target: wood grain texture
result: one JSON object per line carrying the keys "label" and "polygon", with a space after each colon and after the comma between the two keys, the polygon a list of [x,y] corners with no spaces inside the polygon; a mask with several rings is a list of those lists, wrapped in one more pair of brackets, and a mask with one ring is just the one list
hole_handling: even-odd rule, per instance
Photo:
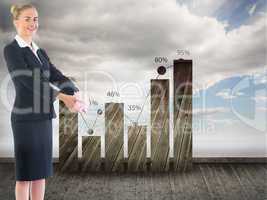
{"label": "wood grain texture", "polygon": [[[105,171],[111,172],[112,171],[117,171],[121,169],[121,165],[123,165],[123,154],[120,154],[120,150],[121,152],[123,148],[124,121],[124,104],[122,103],[106,103],[105,106]],[[115,165],[116,161],[118,163]]]}
{"label": "wood grain texture", "polygon": [[192,168],[192,60],[185,60],[181,59],[179,60],[174,60],[174,68],[173,72],[174,90],[174,114],[173,118],[174,126],[174,154],[173,165],[175,171],[184,171]]}
{"label": "wood grain texture", "polygon": [[134,125],[135,126],[130,126],[128,129],[129,136],[128,143],[128,153],[127,166],[127,170],[130,172],[142,172],[146,171],[146,129],[147,131],[146,126],[142,126]]}
{"label": "wood grain texture", "polygon": [[[134,200],[138,199],[153,200],[175,200],[179,199],[190,200],[194,199],[199,200],[212,200],[216,199],[225,200],[262,200],[266,199],[267,192],[266,188],[267,170],[267,164],[230,164],[224,163],[206,164],[193,164],[192,170],[180,173],[176,172],[154,173],[102,173],[65,173],[55,170],[54,175],[46,180],[46,190],[45,199],[54,200],[89,200],[93,199],[108,200],[112,199],[117,200]],[[11,200],[15,199],[14,186],[15,188],[14,163],[0,163],[0,199]]]}
{"label": "wood grain texture", "polygon": [[78,153],[78,114],[76,113],[71,113],[67,108],[61,100],[59,103],[59,164],[58,166],[61,171],[72,172],[79,170]]}
{"label": "wood grain texture", "polygon": [[100,171],[102,170],[101,165],[102,167],[101,150],[101,137],[99,136],[82,136],[82,158],[80,162],[80,170],[83,172],[89,171],[93,172]]}
{"label": "wood grain texture", "polygon": [[151,82],[151,165],[150,170],[155,171],[165,171],[169,170],[167,163],[169,158],[169,80],[165,79],[152,79]]}

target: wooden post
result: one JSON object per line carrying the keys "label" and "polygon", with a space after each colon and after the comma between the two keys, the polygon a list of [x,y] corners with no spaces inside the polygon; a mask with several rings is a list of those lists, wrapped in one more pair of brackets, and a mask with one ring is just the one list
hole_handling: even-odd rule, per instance
{"label": "wooden post", "polygon": [[174,126],[174,170],[184,171],[192,167],[192,60],[185,60],[181,59],[179,60],[174,60],[174,70],[173,74],[174,84],[174,114],[173,118]]}
{"label": "wooden post", "polygon": [[164,171],[168,171],[169,167],[169,80],[165,79],[155,79],[151,81],[151,170],[157,172]]}
{"label": "wooden post", "polygon": [[127,167],[129,172],[141,172],[146,171],[146,126],[142,126],[134,125],[128,127],[128,152]]}
{"label": "wooden post", "polygon": [[59,100],[59,170],[62,171],[66,171],[70,172],[77,171],[79,170],[78,155],[78,113],[71,113],[61,100],[60,102]]}
{"label": "wooden post", "polygon": [[84,172],[88,171],[93,172],[101,171],[102,162],[101,155],[101,136],[82,136],[82,152],[81,167],[81,171]]}
{"label": "wooden post", "polygon": [[123,152],[124,124],[124,104],[122,103],[106,103],[105,106],[105,171],[109,172],[114,171],[119,171],[121,168],[123,164],[123,153],[119,152]]}

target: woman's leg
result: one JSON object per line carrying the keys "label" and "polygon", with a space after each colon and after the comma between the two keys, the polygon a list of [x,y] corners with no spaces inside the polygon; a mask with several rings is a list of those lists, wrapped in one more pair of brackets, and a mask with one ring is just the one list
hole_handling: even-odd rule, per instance
{"label": "woman's leg", "polygon": [[45,179],[41,179],[32,181],[31,180],[30,191],[31,200],[42,200],[44,199],[45,189]]}
{"label": "woman's leg", "polygon": [[29,191],[30,181],[16,181],[16,182],[15,192],[16,200],[29,200]]}

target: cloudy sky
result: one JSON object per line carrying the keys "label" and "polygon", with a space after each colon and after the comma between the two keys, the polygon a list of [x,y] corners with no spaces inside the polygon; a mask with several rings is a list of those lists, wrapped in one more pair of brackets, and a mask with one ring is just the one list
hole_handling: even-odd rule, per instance
{"label": "cloudy sky", "polygon": [[[266,77],[266,4],[264,0],[190,0],[186,1],[178,0],[147,0],[141,1],[119,0],[109,1],[97,0],[78,0],[74,3],[70,1],[57,0],[53,1],[33,1],[38,8],[40,28],[35,40],[40,47],[45,48],[53,63],[65,74],[76,78],[78,86],[84,93],[85,100],[95,100],[101,105],[110,100],[116,100],[130,104],[142,104],[149,87],[149,80],[155,78],[157,65],[154,61],[155,56],[161,56],[169,58],[167,65],[171,65],[173,60],[182,57],[177,54],[177,50],[185,50],[190,53],[185,58],[193,59],[193,71],[194,93],[202,98],[194,98],[194,109],[197,117],[194,123],[198,124],[199,120],[205,124],[212,121],[213,133],[221,131],[220,124],[228,125],[229,133],[241,132],[246,129],[247,123],[251,127],[251,134],[266,132],[265,121],[260,121],[259,125],[252,125],[248,118],[249,113],[239,107],[238,98],[244,94],[248,94],[242,90],[249,81],[248,75],[254,77],[256,85],[260,84],[260,89],[256,91],[257,96],[246,96],[254,101],[253,105],[262,114],[266,114],[266,89],[261,87],[265,83]],[[0,42],[1,48],[13,39],[15,32],[10,19],[9,9],[12,2],[18,3],[23,1],[13,1],[1,0],[0,5]],[[0,77],[6,77],[6,67],[1,53],[0,55]],[[107,92],[120,90],[120,99],[116,99],[107,97]],[[199,140],[199,145],[195,143],[195,147],[200,149],[207,144],[207,140],[204,136]],[[221,138],[214,133],[214,140],[221,142]],[[239,87],[234,95],[232,92],[234,87]],[[161,78],[169,78],[170,72]],[[148,114],[144,111],[144,120]],[[200,151],[195,150],[195,156]],[[250,105],[251,101],[244,101]],[[234,119],[228,117],[234,115]],[[203,104],[204,95],[206,100]],[[233,110],[237,110],[235,115]],[[213,136],[208,135],[209,139]],[[255,144],[261,139],[260,137]]]}

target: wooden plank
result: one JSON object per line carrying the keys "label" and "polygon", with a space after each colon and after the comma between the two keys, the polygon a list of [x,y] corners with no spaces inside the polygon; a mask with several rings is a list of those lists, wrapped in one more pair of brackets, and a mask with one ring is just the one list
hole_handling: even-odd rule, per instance
{"label": "wooden plank", "polygon": [[[115,123],[118,123],[120,119],[121,118],[117,116],[120,115],[120,109],[121,111],[119,104],[111,103],[106,103],[105,106],[105,129],[106,133],[107,131],[116,129],[117,124]],[[113,141],[111,140],[115,137],[114,136],[113,134],[105,134],[105,140],[108,141]],[[106,150],[107,148],[110,143],[105,143]]]}
{"label": "wooden plank", "polygon": [[185,150],[186,150],[185,154],[185,158],[184,171],[189,170],[191,170],[193,167],[193,163],[192,148],[193,150],[192,143],[192,116],[191,118],[190,116],[189,121],[187,124],[187,131],[186,129],[187,134],[186,134],[188,138],[188,142],[185,144],[187,144]]}
{"label": "wooden plank", "polygon": [[[188,148],[191,148],[192,141],[187,140],[188,138],[186,135],[186,127],[191,126],[191,121],[192,116],[187,112],[186,111],[190,110],[191,100],[192,99],[187,98],[183,98],[182,102],[180,107],[182,111],[179,111],[177,119],[175,123],[174,130],[174,162],[175,170],[183,170],[185,165],[185,153],[184,149]],[[188,118],[190,123],[188,126],[187,124]],[[192,132],[187,133],[192,135]],[[191,151],[193,151],[189,149],[189,153]]]}
{"label": "wooden plank", "polygon": [[78,169],[78,148],[77,143],[78,145],[78,139],[76,135],[74,134],[67,136],[67,138],[63,147],[59,149],[60,155],[59,160],[59,164],[58,166],[62,172],[66,171],[71,172],[77,171]]}
{"label": "wooden plank", "polygon": [[[129,156],[131,153],[137,138],[138,134],[141,129],[136,126],[129,126],[127,130],[128,130],[128,158],[124,158],[121,160],[117,159],[113,168],[116,169],[117,169],[118,172],[126,172],[128,169],[128,160]],[[123,157],[124,153],[124,151],[122,147],[119,153],[118,157]],[[120,163],[122,162],[123,164]]]}
{"label": "wooden plank", "polygon": [[127,170],[127,158],[124,158],[124,150],[123,146],[124,146],[123,144],[119,150],[119,153],[117,154],[117,158],[116,158],[113,166],[111,171],[114,172],[126,172]]}
{"label": "wooden plank", "polygon": [[193,163],[253,163],[266,164],[267,162],[267,157],[256,157],[258,158],[252,157],[193,157]]}
{"label": "wooden plank", "polygon": [[255,168],[257,165],[260,166],[259,164],[252,165],[252,164],[243,165],[239,164],[229,164],[230,166],[235,172],[240,181],[240,182],[244,188],[244,189],[248,196],[248,199],[266,199],[266,174],[265,170],[257,169],[257,173],[255,175],[251,175],[253,171],[251,167]]}
{"label": "wooden plank", "polygon": [[191,127],[192,129],[192,116],[188,115],[187,115],[182,119],[186,119],[184,121],[183,127],[183,130],[181,130],[182,136],[182,142],[180,147],[179,158],[178,162],[176,164],[176,170],[180,171],[184,171],[191,167],[192,159],[192,141],[191,143],[192,139],[191,136],[192,136],[191,131],[192,133]]}
{"label": "wooden plank", "polygon": [[[128,157],[131,153],[134,145],[136,141],[138,134],[141,129],[136,126],[129,126],[127,130],[128,132]],[[119,172],[126,172],[128,168],[128,158],[124,158],[122,160],[118,159],[117,158],[113,168],[113,172],[115,169]],[[124,150],[125,149],[121,148],[119,153],[118,156],[120,158],[124,156]],[[121,164],[122,163],[124,164]]]}
{"label": "wooden plank", "polygon": [[[64,150],[59,159],[59,163],[58,167],[63,171],[69,171],[69,172],[78,170],[76,164],[78,164],[77,153],[77,145],[75,139],[75,138],[68,143],[69,144],[68,148],[64,149]],[[69,166],[66,165],[67,162],[71,165]],[[72,160],[69,160],[70,159]],[[71,162],[72,161],[74,162]]]}
{"label": "wooden plank", "polygon": [[204,164],[200,166],[200,168],[201,172],[206,185],[208,187],[209,193],[212,199],[223,199],[225,195],[225,192],[223,188],[222,187],[222,183],[218,177],[216,176],[215,171],[213,167],[205,164]]}
{"label": "wooden plank", "polygon": [[229,199],[244,200],[248,199],[248,197],[244,192],[237,179],[230,168],[230,166],[226,164],[225,165],[221,164],[217,164],[216,167],[217,168],[216,171],[217,171],[216,175],[222,182],[222,186],[226,192],[225,196],[224,197],[225,199]]}
{"label": "wooden plank", "polygon": [[[68,173],[63,173],[57,170],[55,170],[54,176],[47,179],[46,178],[47,183],[46,184],[46,195],[45,193],[46,199],[63,199],[64,196],[67,191],[71,190],[71,187],[68,187],[67,185],[72,178],[74,176]],[[58,170],[57,166],[56,167]]]}
{"label": "wooden plank", "polygon": [[156,200],[163,200],[161,199],[170,200],[175,200],[180,198],[178,198],[172,199],[172,190],[170,186],[170,183],[169,178],[167,175],[167,173],[151,173],[152,185],[152,195],[151,199]]}
{"label": "wooden plank", "polygon": [[[142,173],[143,172],[148,172],[147,168],[147,164],[146,149],[146,144],[145,147],[144,146],[141,152],[139,161],[138,165],[138,169],[137,171]],[[142,137],[146,138],[146,134],[145,136]]]}
{"label": "wooden plank", "polygon": [[174,70],[173,74],[174,84],[174,105],[173,103],[174,110],[173,119],[174,125],[174,160],[173,158],[174,166],[174,170],[181,170],[183,171],[192,168],[192,60],[184,60],[180,59],[174,61]]}
{"label": "wooden plank", "polygon": [[118,155],[117,153],[117,158],[115,159],[114,164],[111,170],[113,172],[126,172],[127,170],[127,158],[124,158],[124,152],[123,145],[120,149]]}
{"label": "wooden plank", "polygon": [[74,171],[78,171],[79,167],[78,158],[78,113],[71,113],[67,108],[61,100],[59,103],[59,135],[59,164],[58,166],[60,170],[73,172]]}
{"label": "wooden plank", "polygon": [[[106,103],[105,106],[105,131],[106,129],[105,138],[105,171],[111,172],[112,170],[116,171],[118,170],[113,168],[115,163],[115,162],[119,162],[121,166],[122,164],[123,166],[123,157],[122,155],[118,156],[120,151],[123,147],[123,143],[124,121],[124,104],[122,103]],[[115,108],[116,112],[114,113],[113,111]],[[118,169],[120,168],[119,166]]]}
{"label": "wooden plank", "polygon": [[[172,172],[170,173],[90,173],[71,173],[60,173],[56,170],[53,177],[47,179],[46,199],[64,199],[68,200],[75,199],[83,200],[92,199],[99,199],[104,200],[109,199],[143,199],[147,200],[154,199],[170,199],[174,200],[179,199],[189,200],[193,199],[200,200],[212,200],[216,199],[229,200],[241,199],[248,200],[261,200],[266,199],[266,164],[218,164],[195,164],[192,171],[181,173]],[[0,183],[0,195],[1,199],[10,199],[15,198],[14,189],[14,164],[0,163],[0,176],[2,181]]]}
{"label": "wooden plank", "polygon": [[90,165],[90,166],[89,170],[95,172],[104,171],[103,164],[104,166],[104,158],[101,158],[101,139],[99,138],[96,145],[96,149],[95,149],[91,159],[92,161]]}
{"label": "wooden plank", "polygon": [[[256,157],[258,158],[250,157],[192,157],[192,163],[197,163],[195,164],[202,163],[238,163],[243,164],[247,163],[254,164],[258,163],[259,164],[266,164],[267,162],[267,158],[265,157]],[[0,159],[0,163],[14,163],[14,157],[3,157],[1,158]],[[53,159],[53,163],[57,163],[59,162],[59,158],[58,157],[54,157]],[[192,141],[191,139],[190,141]],[[169,160],[171,160],[170,158]]]}
{"label": "wooden plank", "polygon": [[[136,132],[131,133],[138,136],[137,137],[136,140],[133,145],[131,144],[131,150],[128,159],[128,171],[131,172],[145,171],[146,157],[146,126],[136,126],[136,128],[132,127],[132,129],[136,130]],[[132,141],[128,141],[128,145],[130,143],[133,143]]]}
{"label": "wooden plank", "polygon": [[82,142],[84,146],[83,145],[82,151],[81,168],[82,172],[89,171],[100,171],[101,165],[101,137],[99,136],[82,136]]}
{"label": "wooden plank", "polygon": [[165,113],[167,114],[163,117],[164,121],[163,130],[160,131],[162,131],[158,138],[155,137],[155,140],[152,136],[152,140],[154,145],[156,147],[155,150],[152,155],[153,155],[151,159],[151,170],[155,172],[159,172],[168,171],[169,169],[169,167],[167,166],[169,158],[169,146],[168,127],[169,121],[167,118],[168,113]]}
{"label": "wooden plank", "polygon": [[188,199],[200,199],[198,200],[206,199],[210,199],[210,197],[207,186],[206,186],[202,176],[198,165],[195,165],[193,169],[189,172],[187,171],[183,173],[181,173],[173,172],[179,176],[180,174],[184,174],[185,179],[183,180],[186,182],[187,188],[191,188],[193,190],[188,190],[188,192],[186,194]]}
{"label": "wooden plank", "polygon": [[93,142],[93,137],[89,136],[82,136],[82,157],[80,161],[81,165],[81,170],[83,171],[85,170],[84,167],[87,163],[90,158],[91,158],[92,154],[92,149],[94,149],[93,146],[94,140]]}
{"label": "wooden plank", "polygon": [[15,164],[7,163],[9,164],[5,163],[6,164],[0,164],[0,177],[1,181],[0,182],[0,199],[9,199],[6,197],[9,197],[13,195],[13,186],[15,178],[16,173],[15,168]]}
{"label": "wooden plank", "polygon": [[149,168],[153,171],[164,171],[168,170],[167,163],[169,156],[169,119],[168,121],[169,115],[169,80],[165,79],[156,79],[151,81],[151,168]]}
{"label": "wooden plank", "polygon": [[64,196],[61,198],[57,198],[56,194],[53,199],[75,200],[93,199],[104,200],[109,198],[110,196],[109,177],[107,174],[99,173],[91,173],[85,172],[87,173],[76,174],[71,182],[69,180],[68,183],[63,184],[67,187],[71,189],[64,192]]}

